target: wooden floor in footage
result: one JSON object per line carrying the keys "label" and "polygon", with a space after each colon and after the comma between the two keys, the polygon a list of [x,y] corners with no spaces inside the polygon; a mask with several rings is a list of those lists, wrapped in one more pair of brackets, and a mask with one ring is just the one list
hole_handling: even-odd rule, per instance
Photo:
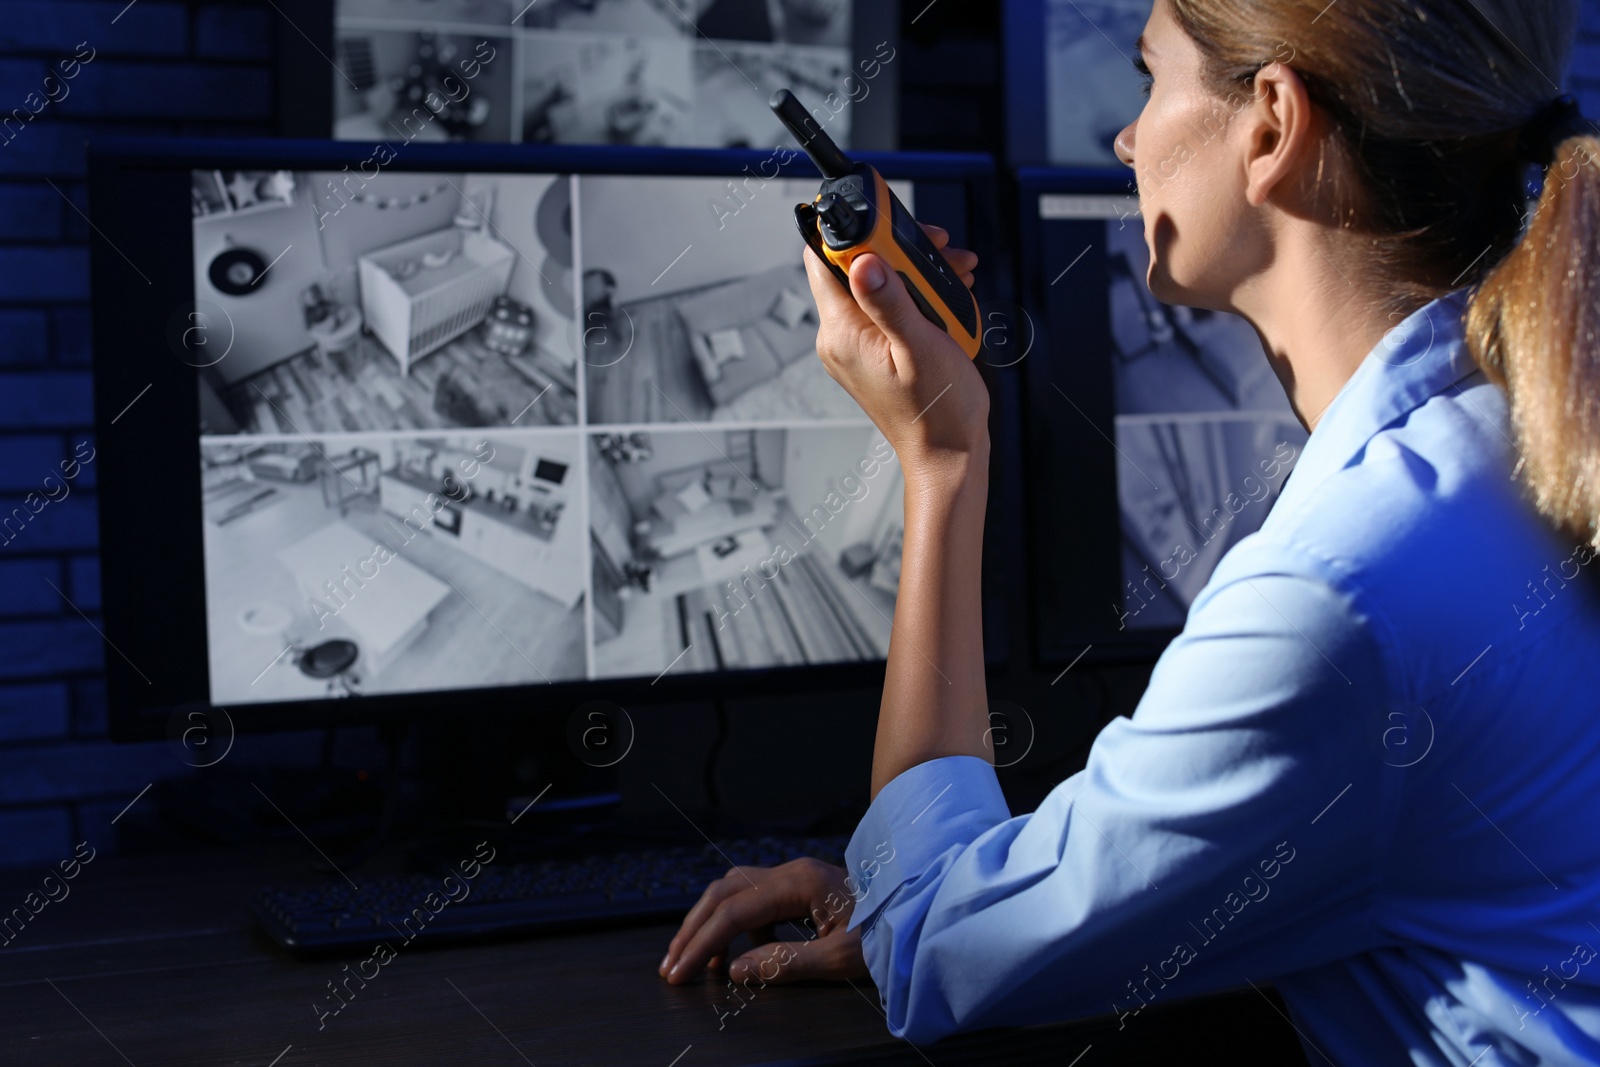
{"label": "wooden floor in footage", "polygon": [[627,319],[633,330],[625,357],[618,359],[599,347],[587,355],[586,373],[589,420],[592,424],[736,421],[776,422],[812,419],[865,418],[854,401],[827,373],[820,361],[810,354],[791,362],[772,378],[721,404],[712,398],[692,353],[688,332],[677,310],[683,299],[683,293],[627,304]]}
{"label": "wooden floor in footage", "polygon": [[633,326],[632,346],[625,358],[608,366],[600,353],[592,354],[586,373],[590,423],[683,422],[709,421],[716,407],[692,358],[688,334],[676,309],[680,299],[679,295],[635,302],[627,310]]}
{"label": "wooden floor in footage", "polygon": [[[572,370],[547,353],[535,348],[512,361],[484,346],[474,330],[414,362],[409,375],[400,375],[398,362],[376,339],[363,334],[352,349],[320,359],[311,348],[231,386],[223,398],[245,433],[312,433],[442,429],[463,426],[514,424],[519,427],[575,424],[576,392]],[[435,396],[440,380],[449,373],[492,402],[478,417],[464,420],[436,411]]]}

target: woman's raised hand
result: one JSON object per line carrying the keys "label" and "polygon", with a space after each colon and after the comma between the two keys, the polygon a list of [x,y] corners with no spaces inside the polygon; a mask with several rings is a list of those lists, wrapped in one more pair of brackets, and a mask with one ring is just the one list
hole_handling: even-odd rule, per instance
{"label": "woman's raised hand", "polygon": [[[850,273],[852,300],[823,263],[808,248],[805,258],[813,295],[821,315],[817,351],[828,373],[850,393],[895,449],[908,480],[960,478],[975,459],[987,465],[989,394],[974,364],[949,335],[923,317],[900,278],[881,257],[867,253],[854,260]],[[970,251],[948,248],[949,234],[936,226],[923,228],[970,288],[978,258]]]}

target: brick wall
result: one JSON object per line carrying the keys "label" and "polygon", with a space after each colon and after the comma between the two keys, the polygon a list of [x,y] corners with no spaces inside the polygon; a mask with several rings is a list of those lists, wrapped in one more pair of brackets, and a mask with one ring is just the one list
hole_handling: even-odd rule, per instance
{"label": "brick wall", "polygon": [[[0,127],[0,515],[9,514],[92,435],[83,141],[99,134],[259,135],[273,128],[272,44],[277,16],[269,4],[160,0],[97,2],[90,0],[0,0],[0,116],[53,94],[30,123]],[[163,744],[113,745],[105,740],[104,690],[99,675],[107,649],[96,630],[100,602],[93,463],[0,551],[0,865],[47,863],[70,853],[70,842],[87,838],[111,846],[110,821],[148,782],[187,771]],[[1600,0],[1584,0],[1584,29],[1574,84],[1589,115],[1600,117]],[[92,57],[65,86],[46,77],[75,54]],[[924,130],[911,121],[902,124],[914,139]],[[997,62],[966,65],[997,73]],[[997,26],[988,37],[998,55]]]}
{"label": "brick wall", "polygon": [[188,770],[164,745],[114,745],[105,740],[105,699],[99,671],[107,651],[97,631],[100,597],[93,462],[63,490],[44,480],[92,436],[84,140],[102,134],[262,135],[272,133],[272,10],[270,6],[155,0],[0,2],[0,120],[17,108],[39,111],[29,122],[0,123],[0,515],[8,515],[32,493],[57,496],[0,549],[0,865],[46,863],[71,852],[71,840],[113,841],[107,824],[147,783]]}

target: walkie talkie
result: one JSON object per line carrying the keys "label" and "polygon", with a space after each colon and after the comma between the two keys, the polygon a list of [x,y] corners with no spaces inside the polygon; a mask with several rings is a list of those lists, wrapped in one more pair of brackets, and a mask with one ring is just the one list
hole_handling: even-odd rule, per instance
{"label": "walkie talkie", "polygon": [[870,252],[883,258],[900,277],[923,316],[954,338],[969,358],[975,358],[982,344],[977,300],[873,166],[854,163],[847,158],[788,89],[779,90],[769,104],[825,178],[813,203],[797,205],[796,220],[803,238],[849,292],[848,268],[857,256]]}

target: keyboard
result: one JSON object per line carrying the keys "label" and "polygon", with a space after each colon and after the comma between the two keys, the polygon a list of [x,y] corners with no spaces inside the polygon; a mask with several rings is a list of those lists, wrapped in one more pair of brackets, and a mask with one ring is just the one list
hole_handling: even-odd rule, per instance
{"label": "keyboard", "polygon": [[334,879],[312,886],[263,888],[252,902],[252,912],[269,936],[286,949],[303,954],[372,947],[383,940],[394,947],[414,941],[441,943],[679,918],[698,900],[708,883],[724,876],[731,865],[771,867],[805,855],[841,864],[848,836],[823,837],[766,837],[720,841],[714,845],[641,848],[601,855],[529,863],[483,862],[472,879],[453,871],[383,875],[349,881]]}

